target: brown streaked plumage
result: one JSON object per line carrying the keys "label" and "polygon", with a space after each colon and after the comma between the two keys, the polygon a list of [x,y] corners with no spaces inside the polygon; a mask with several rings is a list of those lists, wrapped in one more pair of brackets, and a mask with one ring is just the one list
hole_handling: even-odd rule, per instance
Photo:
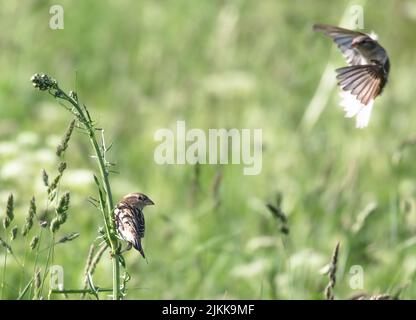
{"label": "brown streaked plumage", "polygon": [[127,251],[133,246],[145,259],[145,254],[140,240],[145,236],[145,219],[143,213],[143,208],[148,205],[154,205],[153,201],[145,195],[136,191],[135,193],[131,193],[123,197],[122,199],[117,205],[114,211],[114,217],[117,230],[122,239],[128,242]]}

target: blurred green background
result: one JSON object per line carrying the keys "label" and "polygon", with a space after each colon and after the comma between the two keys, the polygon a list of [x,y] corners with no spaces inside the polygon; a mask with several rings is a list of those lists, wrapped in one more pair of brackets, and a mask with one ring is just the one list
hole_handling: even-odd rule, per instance
{"label": "blurred green background", "polygon": [[[322,299],[328,277],[322,274],[337,241],[341,242],[335,298],[345,299],[358,292],[372,294],[402,291],[401,298],[415,298],[416,246],[416,149],[414,72],[416,68],[415,51],[416,1],[219,1],[143,1],[1,1],[0,5],[0,217],[4,215],[9,192],[15,195],[15,225],[23,225],[31,196],[35,195],[39,212],[45,204],[45,189],[42,185],[41,170],[46,169],[53,178],[59,161],[54,151],[72,117],[51,96],[33,89],[29,79],[35,72],[44,72],[56,78],[65,90],[75,90],[101,128],[105,128],[107,143],[114,143],[108,158],[117,163],[118,174],[111,176],[115,201],[131,191],[143,191],[157,204],[145,210],[147,229],[144,245],[149,265],[133,250],[125,254],[130,279],[127,299]],[[338,106],[339,99],[333,76],[328,100],[315,122],[303,121],[313,97],[323,93],[316,90],[329,60],[336,68],[346,64],[329,39],[312,31],[312,24],[318,22],[338,25],[353,4],[363,5],[365,30],[378,32],[379,40],[389,53],[392,66],[388,85],[376,102],[369,128],[356,130],[354,120],[346,119]],[[185,120],[188,128],[261,128],[263,132],[263,169],[259,176],[243,176],[242,165],[180,165],[158,166],[153,159],[153,152],[158,143],[152,137],[158,128],[175,128],[177,120]],[[64,267],[65,289],[80,289],[89,246],[96,238],[102,217],[88,202],[88,196],[96,196],[92,175],[96,168],[88,140],[79,132],[75,132],[65,159],[69,163],[59,190],[71,192],[71,204],[68,221],[58,233],[80,232],[80,238],[55,248],[53,263]],[[10,257],[6,277],[7,286],[3,298],[16,298],[22,271]],[[266,208],[266,203],[273,202],[279,192],[283,196],[282,209],[288,217],[289,235],[279,232],[281,225]],[[107,251],[94,276],[95,285],[111,288],[111,262]],[[50,5],[59,4],[64,7],[64,30],[49,29]],[[364,285],[362,289],[351,288],[352,267],[359,265],[363,269]],[[17,256],[23,261],[24,241],[20,235],[12,244]],[[35,256],[28,252],[28,275]],[[0,237],[9,240],[9,234],[0,226]],[[3,263],[4,250],[0,248],[0,267]],[[40,232],[37,225],[29,237]]]}

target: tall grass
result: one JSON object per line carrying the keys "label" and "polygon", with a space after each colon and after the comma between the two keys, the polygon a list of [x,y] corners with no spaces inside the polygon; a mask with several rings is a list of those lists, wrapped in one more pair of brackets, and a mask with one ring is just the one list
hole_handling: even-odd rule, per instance
{"label": "tall grass", "polygon": [[[46,297],[50,297],[51,289],[45,290],[45,283],[49,275],[50,266],[53,264],[53,253],[56,245],[72,241],[78,237],[79,233],[75,232],[67,234],[55,241],[55,235],[59,229],[67,220],[70,202],[70,192],[65,192],[59,196],[59,182],[66,168],[66,164],[63,162],[57,168],[58,174],[51,184],[49,184],[49,177],[45,170],[42,171],[42,179],[44,183],[47,201],[42,213],[39,212],[34,195],[29,202],[29,208],[23,225],[19,225],[15,220],[14,207],[14,195],[10,194],[8,198],[6,209],[6,213],[3,219],[3,228],[6,236],[9,231],[9,241],[0,237],[0,244],[5,253],[2,266],[1,291],[1,298],[30,299],[43,299]],[[19,270],[19,280],[12,284],[7,276],[7,269],[11,266]],[[8,262],[9,257],[13,259],[14,265]],[[46,258],[41,255],[47,250]],[[19,249],[23,247],[23,253]],[[47,247],[43,247],[46,243]]]}

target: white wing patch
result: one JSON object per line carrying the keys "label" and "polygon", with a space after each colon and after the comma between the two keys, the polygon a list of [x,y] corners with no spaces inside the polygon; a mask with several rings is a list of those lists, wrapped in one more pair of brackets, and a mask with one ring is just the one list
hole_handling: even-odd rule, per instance
{"label": "white wing patch", "polygon": [[345,117],[350,118],[356,117],[356,128],[363,128],[367,127],[370,120],[374,102],[374,98],[370,100],[367,105],[365,105],[355,98],[357,97],[346,91],[340,91],[341,100],[340,105],[346,114],[345,113]]}

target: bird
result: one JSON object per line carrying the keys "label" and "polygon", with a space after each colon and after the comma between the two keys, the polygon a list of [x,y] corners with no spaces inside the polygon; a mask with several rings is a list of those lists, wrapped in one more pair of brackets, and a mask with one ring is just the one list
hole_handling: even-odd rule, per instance
{"label": "bird", "polygon": [[130,193],[124,196],[116,206],[114,210],[114,220],[117,231],[121,238],[128,243],[127,248],[122,252],[129,250],[133,247],[140,252],[141,255],[145,260],[146,258],[140,239],[144,238],[145,232],[145,220],[143,212],[144,207],[150,205],[154,205],[154,202],[149,197],[142,193],[138,192]]}
{"label": "bird", "polygon": [[342,89],[340,94],[342,99],[341,106],[345,111],[348,118],[356,117],[356,128],[362,128],[367,127],[370,119],[375,98],[381,94],[387,82],[390,69],[390,61],[386,50],[379,44],[375,35],[360,32],[346,29],[335,26],[323,24],[313,24],[313,31],[322,32],[333,40],[341,51],[346,59],[348,66],[336,69],[338,84]]}

